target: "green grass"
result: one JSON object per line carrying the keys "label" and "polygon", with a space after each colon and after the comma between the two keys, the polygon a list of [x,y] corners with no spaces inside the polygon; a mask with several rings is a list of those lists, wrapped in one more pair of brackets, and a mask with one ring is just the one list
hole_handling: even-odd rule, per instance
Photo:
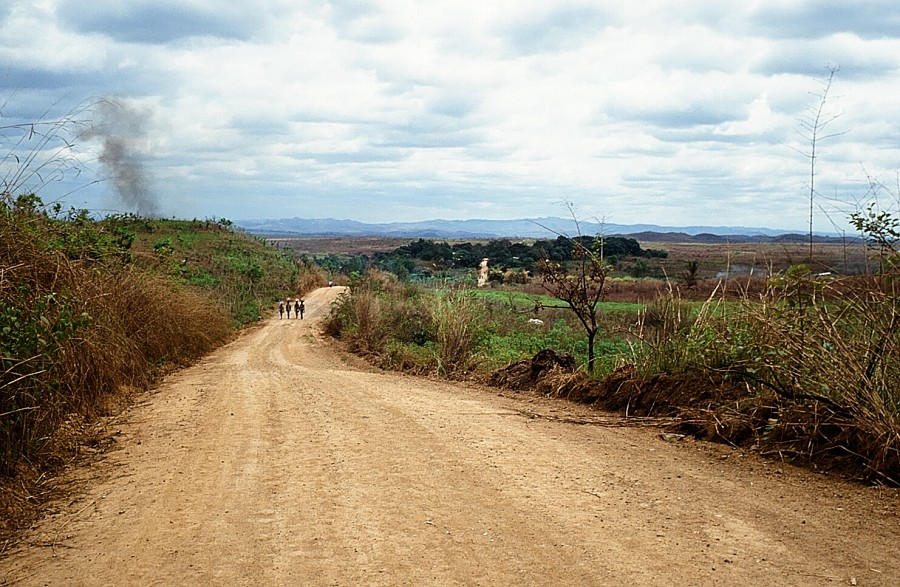
{"label": "green grass", "polygon": [[[574,356],[578,365],[587,366],[587,340],[582,330],[562,318],[549,325],[534,326],[524,321],[517,327],[505,329],[491,329],[485,337],[482,349],[481,366],[484,370],[496,369],[516,361],[533,357],[537,352],[547,349],[568,353]],[[598,374],[610,373],[627,355],[630,347],[624,339],[615,335],[610,335],[595,342],[596,359],[598,363]]]}
{"label": "green grass", "polygon": [[[572,312],[565,309],[547,309],[539,314],[543,324],[529,323],[535,299],[553,300],[545,296],[533,296],[520,293],[445,287],[433,288],[398,284],[368,276],[355,284],[353,297],[346,300],[332,316],[331,333],[349,340],[353,346],[384,356],[384,366],[426,372],[443,370],[448,361],[486,372],[535,355],[539,351],[549,349],[572,354],[580,366],[587,364],[587,340],[583,329]],[[604,330],[606,335],[595,342],[598,374],[606,373],[619,366],[629,350],[623,325],[633,321],[641,304],[605,303],[614,316]],[[472,360],[463,360],[461,354],[447,347],[464,347]]]}
{"label": "green grass", "polygon": [[130,250],[137,266],[187,287],[201,291],[220,300],[231,316],[236,326],[259,319],[276,300],[296,294],[299,275],[298,265],[291,257],[260,240],[234,231],[221,223],[205,220],[145,219],[131,216],[104,220],[101,224],[130,231],[135,237]]}

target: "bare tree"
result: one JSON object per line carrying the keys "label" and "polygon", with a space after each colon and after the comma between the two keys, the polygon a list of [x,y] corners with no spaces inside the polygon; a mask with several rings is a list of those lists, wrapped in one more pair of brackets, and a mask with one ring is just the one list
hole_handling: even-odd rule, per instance
{"label": "bare tree", "polygon": [[597,306],[604,292],[605,283],[610,267],[602,258],[600,243],[602,237],[595,238],[594,246],[590,247],[586,245],[582,236],[579,222],[574,213],[572,203],[566,203],[574,220],[578,238],[568,238],[572,246],[572,262],[567,265],[547,259],[538,262],[542,287],[557,299],[566,303],[565,307],[573,311],[581,323],[586,333],[588,342],[588,369],[592,374],[595,369],[595,338],[601,327]]}
{"label": "bare tree", "polygon": [[840,69],[835,66],[828,66],[826,69],[828,73],[827,77],[822,83],[823,89],[819,92],[810,92],[816,99],[815,103],[809,106],[802,116],[798,118],[799,127],[796,131],[808,145],[808,151],[796,149],[799,153],[808,159],[810,163],[809,186],[809,212],[808,263],[812,263],[813,249],[813,229],[816,189],[815,187],[816,165],[819,142],[845,134],[849,131],[836,132],[828,134],[825,129],[841,114],[828,113],[826,109],[829,98],[829,94],[836,74]]}
{"label": "bare tree", "polygon": [[[605,214],[600,217],[594,217],[595,222],[599,225],[599,230],[597,237],[599,240],[599,256],[601,263],[604,259],[604,254],[605,240],[607,232],[607,227],[609,215]],[[578,226],[577,218],[576,221],[576,226]]]}

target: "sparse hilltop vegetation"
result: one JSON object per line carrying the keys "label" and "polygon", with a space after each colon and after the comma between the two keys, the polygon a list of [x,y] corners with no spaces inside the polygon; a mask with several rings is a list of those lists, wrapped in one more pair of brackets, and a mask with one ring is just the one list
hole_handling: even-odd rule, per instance
{"label": "sparse hilltop vegetation", "polygon": [[0,202],[0,458],[0,479],[11,480],[0,493],[0,510],[4,526],[43,499],[50,472],[72,459],[77,440],[89,439],[91,418],[110,412],[132,390],[144,389],[170,368],[188,364],[231,338],[235,328],[269,314],[274,301],[320,283],[324,278],[311,267],[302,265],[256,238],[233,230],[229,221],[148,219],[127,214],[96,220],[83,211],[47,210],[36,196],[28,195]]}

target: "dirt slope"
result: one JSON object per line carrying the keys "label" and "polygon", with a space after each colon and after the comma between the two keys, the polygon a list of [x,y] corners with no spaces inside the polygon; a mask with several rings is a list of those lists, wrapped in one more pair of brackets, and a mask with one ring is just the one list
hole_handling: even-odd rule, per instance
{"label": "dirt slope", "polygon": [[307,297],[307,320],[271,319],[194,367],[175,374],[118,422],[117,449],[79,474],[87,479],[82,490],[29,533],[21,546],[0,560],[1,585],[895,585],[900,584],[900,530],[896,491],[855,486],[720,447],[688,441],[666,443],[655,430],[621,427],[615,418],[575,406],[503,396],[493,390],[373,372],[340,355],[317,337],[316,323],[339,288],[325,288]]}

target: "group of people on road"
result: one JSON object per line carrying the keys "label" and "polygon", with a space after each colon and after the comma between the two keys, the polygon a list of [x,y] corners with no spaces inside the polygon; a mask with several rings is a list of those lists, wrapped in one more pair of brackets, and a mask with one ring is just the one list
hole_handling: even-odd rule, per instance
{"label": "group of people on road", "polygon": [[305,301],[296,297],[292,303],[290,299],[284,300],[279,300],[279,308],[280,318],[283,319],[286,310],[288,319],[291,319],[291,311],[293,310],[295,314],[295,318],[303,319],[305,310]]}

